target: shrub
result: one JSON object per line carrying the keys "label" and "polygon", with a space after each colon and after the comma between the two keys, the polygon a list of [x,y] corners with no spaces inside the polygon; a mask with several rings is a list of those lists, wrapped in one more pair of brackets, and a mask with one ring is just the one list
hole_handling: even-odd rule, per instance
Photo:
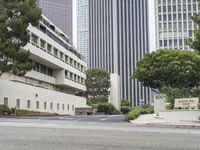
{"label": "shrub", "polygon": [[13,114],[14,114],[15,110],[16,109],[12,108],[11,109],[6,105],[0,105],[0,114],[10,114],[8,115]]}
{"label": "shrub", "polygon": [[130,111],[126,116],[125,114],[125,120],[128,121],[133,120],[139,117],[139,115],[146,114],[150,114],[154,112],[154,110],[152,106],[146,105],[148,106],[139,106],[132,109],[134,110]]}
{"label": "shrub", "polygon": [[127,100],[121,100],[121,107],[126,107],[124,106],[129,107],[131,106],[131,105],[129,101]]}
{"label": "shrub", "polygon": [[121,112],[124,114],[128,114],[133,108],[129,106],[130,107],[124,106],[122,107],[121,108]]}
{"label": "shrub", "polygon": [[122,100],[121,103],[121,112],[124,114],[128,114],[132,109],[130,102],[127,100]]}
{"label": "shrub", "polygon": [[103,103],[105,104],[98,104],[97,107],[97,112],[104,113],[107,115],[120,114],[120,113],[112,104],[108,103]]}

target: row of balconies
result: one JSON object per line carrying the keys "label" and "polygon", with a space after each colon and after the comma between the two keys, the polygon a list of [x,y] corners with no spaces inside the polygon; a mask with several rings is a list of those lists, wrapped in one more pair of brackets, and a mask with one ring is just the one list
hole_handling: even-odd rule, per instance
{"label": "row of balconies", "polygon": [[40,38],[32,33],[31,36],[31,44],[53,56],[68,64],[82,72],[85,72],[85,67],[76,61],[57,49],[58,48],[53,47],[52,45],[48,43],[44,40]]}

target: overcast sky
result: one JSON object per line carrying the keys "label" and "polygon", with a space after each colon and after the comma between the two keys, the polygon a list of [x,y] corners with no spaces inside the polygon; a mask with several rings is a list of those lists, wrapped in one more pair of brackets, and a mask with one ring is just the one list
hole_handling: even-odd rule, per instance
{"label": "overcast sky", "polygon": [[[155,5],[154,4],[155,0],[149,0],[149,34],[150,38],[149,36],[150,42],[150,51],[156,50],[155,37],[155,16],[154,18],[155,8],[154,10]],[[77,5],[77,0],[73,0],[73,44],[76,48],[77,46],[77,13],[76,9]]]}

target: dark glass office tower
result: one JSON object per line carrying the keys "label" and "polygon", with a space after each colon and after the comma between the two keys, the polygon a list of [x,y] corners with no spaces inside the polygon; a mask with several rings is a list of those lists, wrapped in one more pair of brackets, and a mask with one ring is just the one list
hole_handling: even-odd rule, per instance
{"label": "dark glass office tower", "polygon": [[50,20],[64,32],[69,36],[70,40],[71,43],[73,39],[73,4],[72,0],[37,0],[38,4],[38,5],[42,10],[44,15]]}
{"label": "dark glass office tower", "polygon": [[140,83],[136,80],[132,80],[131,77],[133,74],[137,62],[143,57],[145,53],[149,51],[149,41],[148,8],[148,0],[89,0],[89,66],[92,68],[97,67],[101,68],[105,68],[110,73],[117,73],[120,75],[121,85],[121,91],[122,99],[127,99],[131,102],[133,106],[140,105],[142,102],[148,104],[151,100],[151,90]]}

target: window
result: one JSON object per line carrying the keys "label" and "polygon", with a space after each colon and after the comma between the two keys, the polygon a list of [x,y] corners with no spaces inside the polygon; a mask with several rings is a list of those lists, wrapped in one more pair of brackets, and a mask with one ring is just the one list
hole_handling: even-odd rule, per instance
{"label": "window", "polygon": [[62,106],[63,110],[65,110],[65,105],[63,103]]}
{"label": "window", "polygon": [[74,105],[72,105],[72,111],[74,111]]}
{"label": "window", "polygon": [[39,101],[36,101],[36,109],[39,109]]}
{"label": "window", "polygon": [[167,47],[167,40],[164,40],[164,46]]}
{"label": "window", "polygon": [[52,53],[51,52],[52,50],[52,46],[49,44],[47,44],[47,48],[48,52]]}
{"label": "window", "polygon": [[63,59],[63,54],[64,53],[60,52],[60,59]]}
{"label": "window", "polygon": [[65,77],[68,78],[68,72],[69,71],[65,70]]}
{"label": "window", "polygon": [[182,46],[183,42],[182,44],[182,39],[179,39],[179,45]]}
{"label": "window", "polygon": [[48,67],[47,74],[47,75],[52,77],[53,75],[53,69],[49,68]]}
{"label": "window", "polygon": [[173,14],[173,20],[176,20],[177,16],[176,18],[176,14]]}
{"label": "window", "polygon": [[171,21],[172,19],[171,14],[168,15],[168,20]]}
{"label": "window", "polygon": [[17,99],[16,102],[16,108],[18,108],[19,110],[20,106],[20,99]]}
{"label": "window", "polygon": [[159,40],[159,46],[162,47],[162,40]]}
{"label": "window", "polygon": [[27,100],[27,108],[30,109],[30,100]]}
{"label": "window", "polygon": [[70,58],[70,64],[73,65],[73,60],[74,59]]}
{"label": "window", "polygon": [[68,58],[69,58],[66,54],[65,57],[65,62],[69,63],[68,62]]}
{"label": "window", "polygon": [[35,66],[34,70],[38,72],[39,72],[40,68],[40,67],[39,63],[35,62]]}
{"label": "window", "polygon": [[170,38],[169,42],[169,46],[171,49],[172,45],[172,40]]}
{"label": "window", "polygon": [[73,73],[70,73],[70,79],[73,80]]}
{"label": "window", "polygon": [[68,103],[67,108],[69,112],[70,109],[70,105]]}
{"label": "window", "polygon": [[44,49],[46,49],[45,44],[47,43],[45,41],[41,39],[40,42],[40,47]]}
{"label": "window", "polygon": [[168,6],[168,12],[171,12],[171,6]]}
{"label": "window", "polygon": [[58,49],[54,48],[54,55],[57,56],[58,56]]}
{"label": "window", "polygon": [[81,64],[81,71],[84,71],[84,68]]}
{"label": "window", "polygon": [[53,103],[50,103],[50,109],[53,110]]}
{"label": "window", "polygon": [[6,97],[4,97],[4,105],[8,106],[8,98]]}
{"label": "window", "polygon": [[44,109],[47,109],[47,104],[48,103],[44,102]]}
{"label": "window", "polygon": [[75,60],[74,62],[74,67],[78,66],[77,65],[77,62]]}
{"label": "window", "polygon": [[38,45],[38,37],[36,35],[32,34],[31,39],[32,42]]}
{"label": "window", "polygon": [[46,74],[46,68],[47,70],[46,66],[45,66],[41,64],[40,67],[41,71],[40,69],[41,73]]}
{"label": "window", "polygon": [[77,81],[77,75],[74,75],[74,81]]}
{"label": "window", "polygon": [[59,110],[59,103],[57,103],[57,110]]}

